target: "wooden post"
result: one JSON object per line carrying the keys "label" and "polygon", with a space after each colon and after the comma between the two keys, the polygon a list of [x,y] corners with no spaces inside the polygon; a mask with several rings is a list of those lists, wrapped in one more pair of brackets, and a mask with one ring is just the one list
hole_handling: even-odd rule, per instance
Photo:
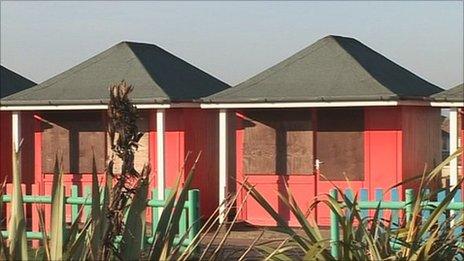
{"label": "wooden post", "polygon": [[[166,188],[165,183],[165,109],[158,109],[156,112],[156,124],[157,146],[157,196],[158,200],[165,200],[165,189]],[[161,214],[161,209],[157,209],[160,216]]]}
{"label": "wooden post", "polygon": [[200,203],[199,194],[199,190],[197,189],[193,189],[188,191],[188,227],[190,228],[188,238],[189,239],[191,243],[195,237],[196,237],[200,230],[201,225],[200,222],[200,210],[199,201]]}
{"label": "wooden post", "polygon": [[227,189],[227,129],[227,110],[222,108],[219,112],[219,203],[220,207],[219,214],[219,222],[222,223],[226,220],[225,213],[225,206],[223,203],[226,197]]}
{"label": "wooden post", "polygon": [[414,205],[414,190],[412,189],[406,189],[405,192],[405,205],[406,221],[408,222],[412,220],[413,211]]}
{"label": "wooden post", "polygon": [[21,170],[21,152],[20,154],[19,148],[21,141],[21,116],[19,111],[13,111],[12,114],[12,147],[14,152],[18,152],[19,150],[19,156],[18,154],[19,166]]}
{"label": "wooden post", "polygon": [[[455,108],[450,108],[449,119],[449,126],[450,130],[449,135],[449,150],[450,155],[451,155],[456,152],[456,151],[458,147],[458,108],[454,107]],[[451,189],[452,189],[457,185],[458,177],[458,160],[459,159],[455,158],[450,161],[449,177],[449,181]]]}
{"label": "wooden post", "polygon": [[[339,223],[339,218],[337,214],[332,210],[330,210],[330,217],[331,223],[330,236],[331,240],[330,241],[331,249],[331,253],[334,259],[338,260],[339,258],[339,242],[340,238]],[[332,189],[331,191],[330,189],[330,196],[336,200],[337,200],[338,194],[336,189]]]}

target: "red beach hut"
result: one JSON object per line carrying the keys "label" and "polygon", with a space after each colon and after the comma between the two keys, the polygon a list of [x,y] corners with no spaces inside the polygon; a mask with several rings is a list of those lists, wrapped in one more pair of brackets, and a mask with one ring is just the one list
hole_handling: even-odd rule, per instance
{"label": "red beach hut", "polygon": [[[11,181],[12,161],[12,113],[8,111],[0,111],[0,180],[2,183],[6,177],[8,183]],[[14,72],[3,66],[0,66],[0,100],[10,95],[29,88],[37,84],[34,82]],[[32,113],[25,113],[21,119],[15,117],[14,120],[21,120],[21,124],[23,127],[20,131],[23,138],[22,148],[24,157],[21,161],[26,162],[33,158],[32,130],[33,122]],[[27,164],[28,166],[23,167],[22,171],[25,175],[23,178],[23,182],[27,184],[33,182],[33,164]]]}
{"label": "red beach hut", "polygon": [[[406,178],[421,174],[426,166],[430,169],[440,161],[440,110],[430,106],[429,96],[442,90],[388,59],[355,39],[338,36],[327,36],[283,61],[233,87],[203,99],[202,108],[219,110],[220,151],[219,158],[219,191],[220,199],[238,187],[234,180],[242,181],[246,178],[253,184],[291,225],[297,224],[296,219],[278,198],[277,192],[284,192],[286,183],[302,209],[306,209],[317,195],[327,193],[335,186],[354,189],[367,188],[372,198],[376,188],[387,188]],[[273,219],[253,200],[248,200],[241,218],[250,223],[260,225],[275,225]],[[320,224],[329,224],[329,210],[321,207],[315,213]]]}
{"label": "red beach hut", "polygon": [[[227,84],[155,45],[135,42],[122,42],[34,87],[4,98],[1,102],[1,109],[19,115],[30,113],[34,114],[33,156],[23,163],[34,170],[31,177],[38,188],[40,194],[50,194],[53,168],[56,153],[63,156],[65,173],[64,178],[65,185],[78,185],[80,190],[91,182],[92,151],[95,151],[97,166],[99,173],[103,172],[109,152],[105,123],[107,104],[109,99],[108,87],[123,80],[135,87],[130,97],[140,111],[139,129],[145,133],[141,141],[141,145],[136,155],[136,168],[140,169],[148,161],[153,169],[152,187],[171,187],[179,174],[187,152],[191,151],[195,154],[202,150],[202,156],[193,186],[201,190],[200,199],[202,214],[206,216],[212,213],[218,204],[217,189],[217,142],[218,136],[216,111],[202,110],[196,100],[228,88]],[[163,190],[159,189],[158,198],[164,198]]]}

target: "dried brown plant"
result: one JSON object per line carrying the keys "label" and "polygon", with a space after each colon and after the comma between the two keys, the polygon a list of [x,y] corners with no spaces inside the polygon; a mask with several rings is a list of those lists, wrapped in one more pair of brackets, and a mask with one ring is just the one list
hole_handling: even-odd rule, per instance
{"label": "dried brown plant", "polygon": [[[116,238],[123,235],[125,227],[124,224],[124,217],[129,203],[140,186],[147,181],[150,170],[150,165],[145,165],[140,173],[134,168],[134,154],[138,147],[138,143],[143,134],[138,129],[136,122],[138,115],[137,109],[131,102],[128,97],[134,87],[123,81],[118,84],[110,86],[110,99],[108,107],[108,131],[111,144],[112,154],[107,166],[107,188],[111,188],[109,194],[109,204],[105,211],[107,222],[103,235],[103,240],[102,259],[109,260],[111,256],[120,257],[119,253],[120,249],[117,247]],[[115,156],[121,159],[121,169],[120,173],[114,173],[113,169]],[[111,184],[114,180],[114,186]]]}

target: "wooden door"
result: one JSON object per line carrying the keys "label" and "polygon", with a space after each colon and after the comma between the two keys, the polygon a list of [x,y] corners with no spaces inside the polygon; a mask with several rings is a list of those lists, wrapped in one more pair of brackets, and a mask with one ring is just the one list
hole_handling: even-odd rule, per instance
{"label": "wooden door", "polygon": [[[285,220],[291,225],[297,225],[296,219],[282,200],[279,199],[279,193],[285,195],[287,191],[287,186],[303,211],[307,210],[314,198],[315,192],[315,177],[313,167],[314,155],[313,126],[311,119],[311,111],[307,110],[249,110],[238,116],[237,143],[237,171],[239,177],[247,178]],[[252,199],[248,199],[243,216],[250,223],[258,225],[276,225],[274,221],[258,203]]]}

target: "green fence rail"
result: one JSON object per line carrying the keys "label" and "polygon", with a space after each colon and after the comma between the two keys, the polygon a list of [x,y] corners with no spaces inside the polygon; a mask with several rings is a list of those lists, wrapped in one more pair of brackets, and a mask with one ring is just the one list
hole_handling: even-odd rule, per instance
{"label": "green fence rail", "polygon": [[[184,246],[188,245],[198,233],[200,229],[200,201],[198,189],[192,189],[188,191],[188,198],[184,205],[180,220],[178,226],[178,233],[175,239],[175,243],[180,243]],[[78,186],[74,185],[71,188],[71,196],[65,197],[65,206],[70,204],[71,210],[70,214],[65,212],[65,217],[70,216],[72,223],[79,217],[79,208],[83,206],[84,220],[90,216],[92,202],[91,195],[91,188],[87,186],[84,189],[84,196],[78,196]],[[151,208],[151,217],[147,214],[147,221],[150,220],[152,222],[147,222],[151,228],[150,230],[144,229],[146,232],[141,248],[145,248],[146,244],[153,244],[154,236],[154,232],[159,221],[160,213],[166,202],[161,200],[156,199],[157,195],[157,189],[152,189],[152,198],[147,200],[147,208]],[[23,200],[24,204],[52,204],[51,196],[45,195],[23,195]],[[27,239],[32,240],[43,239],[43,234],[39,231],[26,231],[26,235]],[[11,195],[3,195],[0,200],[5,203],[11,203]],[[170,189],[165,189],[165,198],[168,197],[171,191]],[[31,222],[39,222],[38,218],[32,215]],[[8,231],[1,231],[3,237],[8,237]],[[185,236],[186,232],[189,234]]]}
{"label": "green fence rail", "polygon": [[[368,201],[369,196],[368,189],[360,189],[356,204],[357,207],[360,211],[360,215],[363,219],[369,216],[369,210],[380,210],[379,217],[383,216],[382,210],[391,210],[391,220],[392,228],[397,228],[400,223],[400,218],[401,214],[405,215],[406,220],[410,220],[412,217],[414,200],[415,201],[413,189],[405,189],[405,201],[400,201],[399,192],[397,188],[395,188],[390,191],[390,201],[384,201],[384,191],[380,189],[375,190],[375,201]],[[334,258],[338,259],[340,251],[340,236],[339,217],[332,209],[330,212],[330,221],[331,253]],[[429,216],[431,211],[437,207],[446,196],[448,192],[444,190],[439,192],[436,197],[436,201],[422,201],[422,220],[425,221]],[[462,201],[461,190],[458,190],[454,197],[453,203],[451,201],[445,209],[458,212],[464,211],[464,202]],[[347,189],[344,193],[346,198],[353,202],[354,198],[354,194],[351,189]],[[338,192],[335,188],[330,191],[330,196],[338,201]],[[445,223],[446,217],[443,213],[438,220],[438,224]],[[454,230],[455,235],[459,235],[464,228],[461,227]],[[429,190],[425,190],[424,193],[430,193]],[[464,243],[461,241],[461,247],[464,247]],[[456,217],[460,214],[459,213],[455,213]],[[343,202],[340,202],[343,207]]]}

